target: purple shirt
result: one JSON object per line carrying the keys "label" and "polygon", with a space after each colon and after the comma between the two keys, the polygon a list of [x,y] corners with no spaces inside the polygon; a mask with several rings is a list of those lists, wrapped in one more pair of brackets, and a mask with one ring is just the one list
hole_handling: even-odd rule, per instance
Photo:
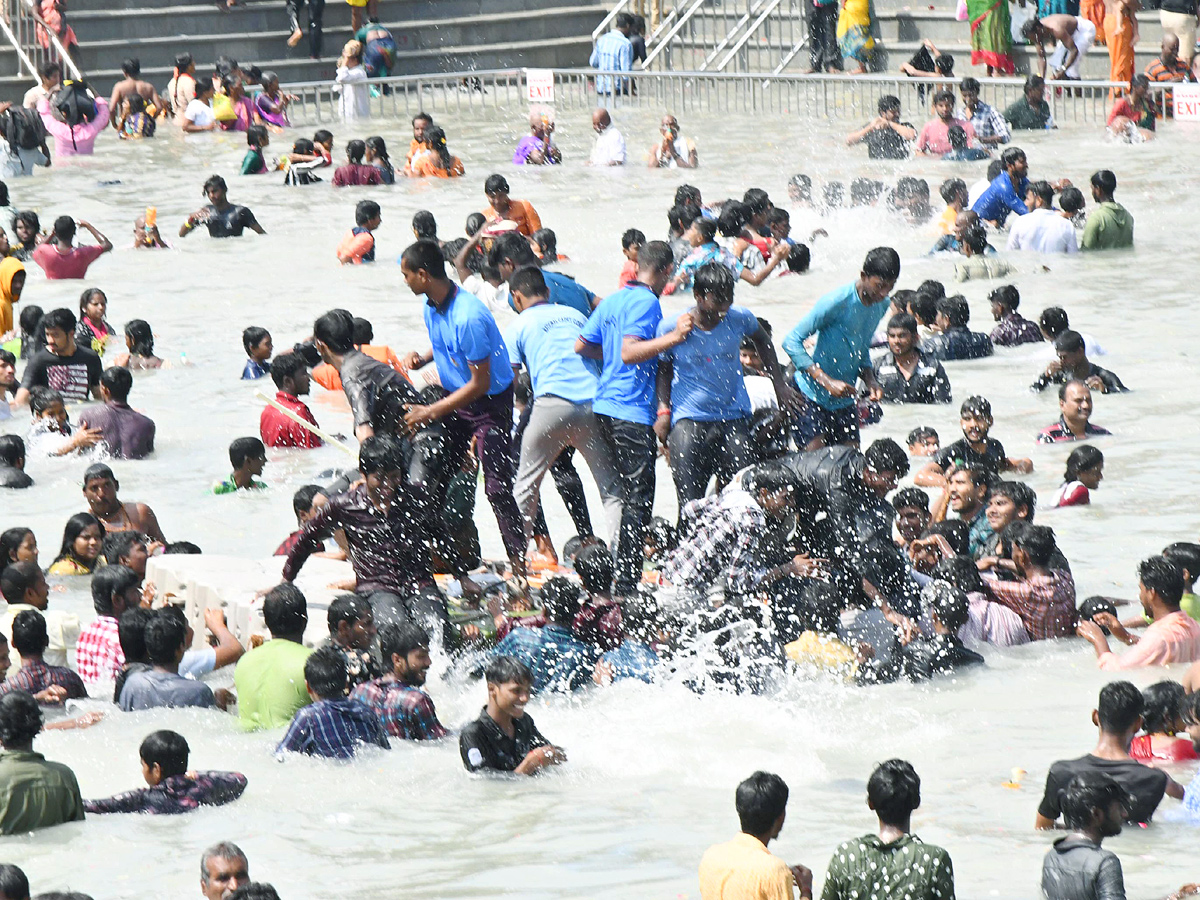
{"label": "purple shirt", "polygon": [[[541,139],[531,134],[522,137],[515,150],[513,158],[513,163],[517,165],[527,164],[530,153],[537,151],[545,152],[546,148],[546,143]],[[547,158],[546,163],[552,163],[552,160]]]}
{"label": "purple shirt", "polygon": [[110,453],[116,458],[129,459],[141,459],[153,452],[156,426],[150,418],[130,408],[127,404],[110,401],[103,405],[87,409],[80,416],[79,423],[81,427],[99,429]]}

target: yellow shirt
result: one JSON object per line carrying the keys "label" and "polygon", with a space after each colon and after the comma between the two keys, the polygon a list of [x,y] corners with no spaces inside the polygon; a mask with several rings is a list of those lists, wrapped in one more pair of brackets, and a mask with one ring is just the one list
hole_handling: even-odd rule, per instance
{"label": "yellow shirt", "polygon": [[[68,666],[68,649],[74,647],[81,630],[80,621],[76,615],[59,610],[42,610],[42,615],[46,623],[49,643],[43,654],[43,661],[49,666]],[[19,612],[36,608],[27,604],[7,604],[7,608],[0,614],[0,630],[9,643],[10,668],[14,671],[22,666],[22,660],[18,652],[11,642],[13,621]]]}
{"label": "yellow shirt", "polygon": [[937,221],[937,228],[939,233],[943,235],[954,234],[958,212],[952,207],[947,206]]}
{"label": "yellow shirt", "polygon": [[857,657],[857,652],[834,636],[823,634],[810,630],[805,632],[797,639],[784,647],[787,657],[799,665],[808,666],[830,671],[853,671]]}
{"label": "yellow shirt", "polygon": [[771,854],[765,845],[755,837],[741,832],[730,841],[710,847],[703,856],[699,869],[699,877],[701,900],[793,900],[794,879],[791,872],[783,861]]}

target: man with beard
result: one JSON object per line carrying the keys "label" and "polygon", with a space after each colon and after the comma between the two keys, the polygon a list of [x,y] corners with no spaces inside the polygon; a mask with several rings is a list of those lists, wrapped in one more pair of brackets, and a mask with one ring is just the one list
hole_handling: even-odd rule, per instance
{"label": "man with beard", "polygon": [[421,627],[408,623],[384,626],[379,635],[385,666],[390,664],[391,672],[385,676],[360,685],[352,691],[351,698],[360,701],[375,711],[388,734],[406,740],[434,740],[445,737],[448,733],[438,720],[432,698],[422,689],[431,663],[428,633]]}

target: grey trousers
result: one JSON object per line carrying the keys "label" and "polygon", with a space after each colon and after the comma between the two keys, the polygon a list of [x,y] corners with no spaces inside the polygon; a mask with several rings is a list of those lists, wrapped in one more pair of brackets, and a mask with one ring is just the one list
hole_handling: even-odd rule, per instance
{"label": "grey trousers", "polygon": [[567,446],[574,446],[584,458],[597,484],[602,500],[608,525],[607,538],[611,541],[620,522],[622,511],[618,474],[604,441],[600,438],[591,403],[578,404],[553,395],[543,395],[537,397],[521,441],[520,459],[513,492],[524,523],[526,540],[531,539],[533,518],[536,513],[540,484],[554,462]]}

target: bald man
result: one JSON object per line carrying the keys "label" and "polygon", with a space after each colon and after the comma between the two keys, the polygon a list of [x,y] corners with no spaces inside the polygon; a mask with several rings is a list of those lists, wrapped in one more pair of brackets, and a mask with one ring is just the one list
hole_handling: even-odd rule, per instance
{"label": "bald man", "polygon": [[[1160,8],[1160,22],[1164,33],[1172,35],[1177,39],[1176,51],[1186,66],[1191,67],[1196,45],[1198,15],[1200,8],[1199,0],[1162,0]],[[1147,70],[1148,77],[1155,80]]]}
{"label": "bald man", "polygon": [[[1196,82],[1197,79],[1189,63],[1184,61],[1180,55],[1181,46],[1180,39],[1176,34],[1166,33],[1162,40],[1160,57],[1149,64],[1144,73],[1151,82]],[[1173,114],[1172,91],[1164,92],[1166,109],[1164,114],[1170,118]],[[1191,43],[1194,47],[1194,35]]]}
{"label": "bald man", "polygon": [[648,164],[652,168],[662,167],[673,168],[696,168],[698,161],[696,146],[692,140],[681,136],[678,121],[673,115],[667,114],[662,120],[660,127],[661,141],[655,143],[651,148]]}
{"label": "bald man", "polygon": [[592,118],[593,129],[598,136],[588,164],[594,166],[621,166],[625,164],[627,155],[625,140],[618,130],[612,123],[610,114],[606,109],[600,108],[594,111]]}

